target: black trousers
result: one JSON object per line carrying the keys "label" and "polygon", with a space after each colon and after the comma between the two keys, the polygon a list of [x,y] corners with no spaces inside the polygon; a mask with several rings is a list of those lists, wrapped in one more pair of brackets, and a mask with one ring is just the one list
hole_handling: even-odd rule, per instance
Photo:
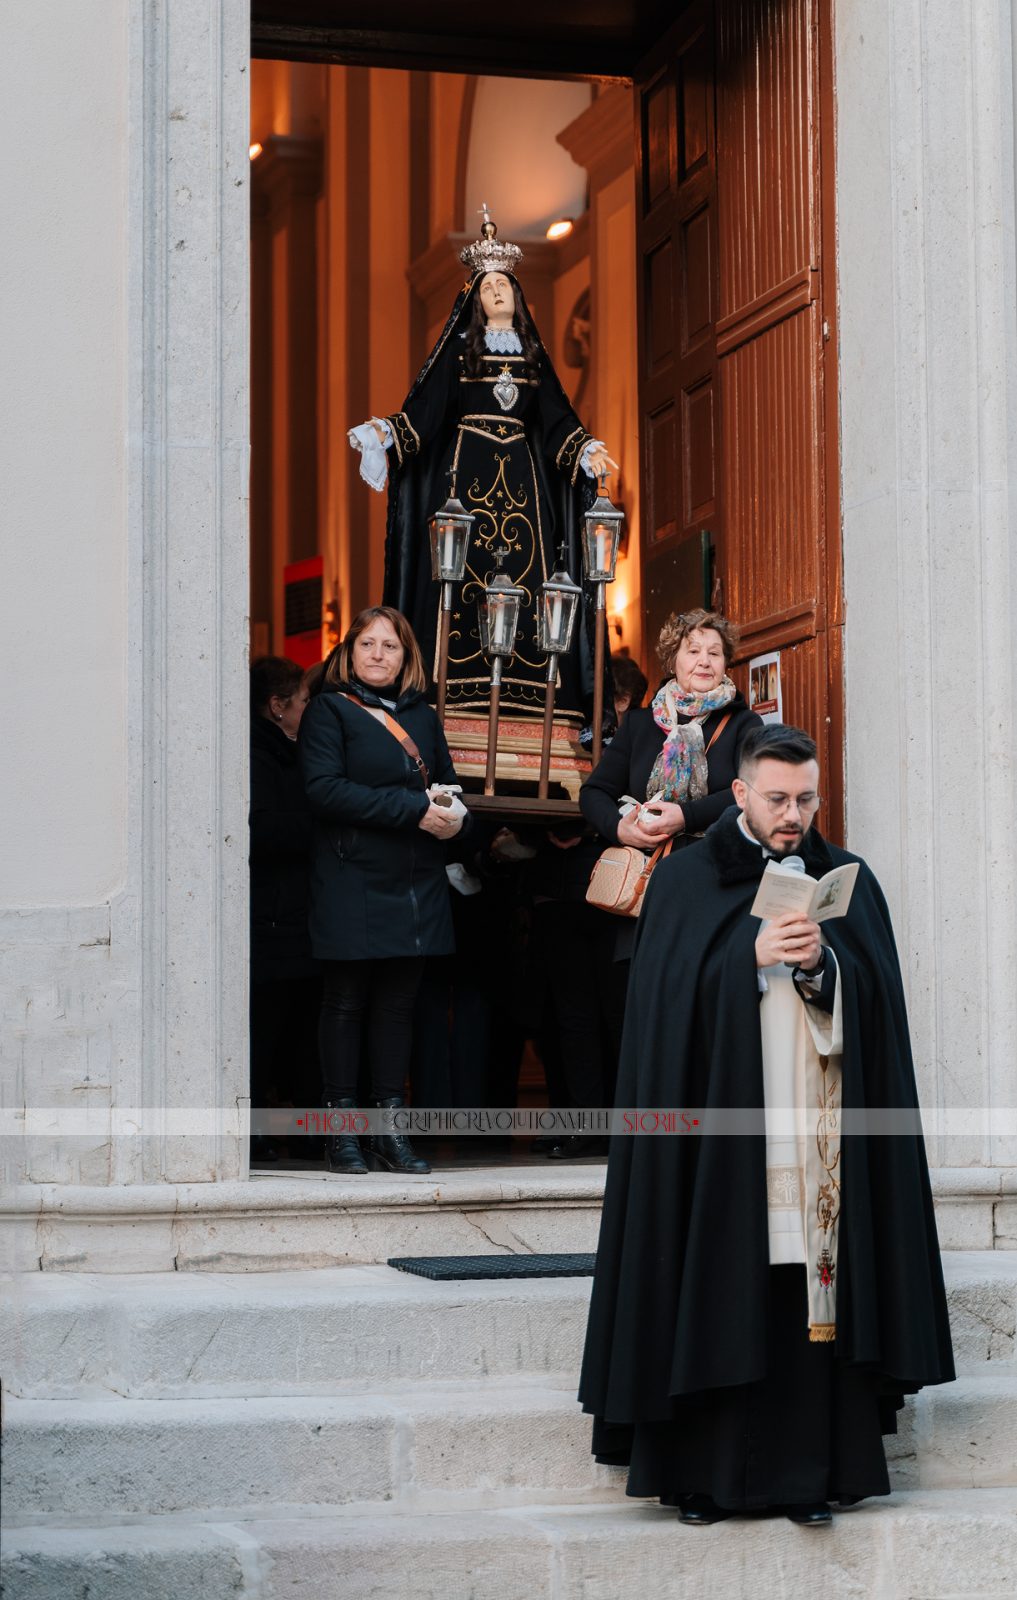
{"label": "black trousers", "polygon": [[423,974],[425,957],[413,957],[324,962],[319,1041],[325,1100],[356,1099],[362,1047],[366,1043],[367,1069],[371,1097],[380,1100],[404,1095],[412,1048],[414,1008]]}
{"label": "black trousers", "polygon": [[883,1431],[896,1431],[893,1409],[877,1395],[867,1374],[837,1362],[835,1343],[809,1343],[807,1331],[807,1303],[804,1267],[780,1266],[769,1269],[767,1376],[758,1383],[708,1392],[676,1405],[676,1419],[623,1425],[595,1419],[592,1448],[599,1462],[629,1465],[628,1495],[653,1498],[666,1493],[706,1493],[727,1510],[747,1511],[828,1500],[851,1500],[890,1493],[882,1436]]}
{"label": "black trousers", "polygon": [[600,936],[599,913],[585,901],[536,901],[532,915],[532,962],[549,980],[549,1008],[556,1033],[562,1085],[556,1089],[553,1069],[548,1072],[550,1097],[555,1104],[573,1108],[598,1108],[610,1103],[605,1097],[613,1082],[611,1054],[606,1041],[598,987],[598,944]]}
{"label": "black trousers", "polygon": [[316,1101],[321,1074],[319,1063],[317,1034],[321,995],[321,977],[268,980],[252,979],[250,990],[250,1055],[252,1108],[263,1108],[274,1104],[313,1105]]}

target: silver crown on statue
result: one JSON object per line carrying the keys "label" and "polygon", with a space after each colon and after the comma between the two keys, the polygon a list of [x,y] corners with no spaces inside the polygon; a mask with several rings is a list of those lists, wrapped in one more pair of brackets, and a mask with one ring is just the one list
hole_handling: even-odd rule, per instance
{"label": "silver crown on statue", "polygon": [[460,251],[460,260],[475,273],[500,271],[514,274],[524,252],[516,245],[497,239],[497,228],[490,215],[486,203],[480,208],[483,219],[480,238]]}

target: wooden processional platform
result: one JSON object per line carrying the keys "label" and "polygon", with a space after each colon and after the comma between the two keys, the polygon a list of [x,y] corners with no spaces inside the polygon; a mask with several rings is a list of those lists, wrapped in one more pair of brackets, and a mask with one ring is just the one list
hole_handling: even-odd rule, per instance
{"label": "wooden processional platform", "polygon": [[443,724],[452,759],[471,811],[500,814],[518,820],[541,821],[571,820],[580,816],[577,794],[592,768],[591,755],[580,745],[576,726],[555,720],[551,749],[548,798],[537,798],[541,751],[541,723],[534,718],[515,718],[502,714],[499,720],[494,796],[484,796],[489,723],[486,714],[469,716],[448,713]]}

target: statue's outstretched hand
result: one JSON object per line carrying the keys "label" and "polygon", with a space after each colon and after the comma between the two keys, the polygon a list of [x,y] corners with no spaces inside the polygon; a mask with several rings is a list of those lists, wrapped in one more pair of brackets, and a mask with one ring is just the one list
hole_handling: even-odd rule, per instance
{"label": "statue's outstretched hand", "polygon": [[608,453],[604,446],[590,452],[586,458],[592,471],[599,477],[602,473],[613,471],[618,472],[618,464]]}
{"label": "statue's outstretched hand", "polygon": [[388,475],[388,466],[385,453],[387,437],[382,419],[372,417],[357,427],[348,431],[349,444],[361,454],[360,475],[371,488],[380,492],[385,486]]}

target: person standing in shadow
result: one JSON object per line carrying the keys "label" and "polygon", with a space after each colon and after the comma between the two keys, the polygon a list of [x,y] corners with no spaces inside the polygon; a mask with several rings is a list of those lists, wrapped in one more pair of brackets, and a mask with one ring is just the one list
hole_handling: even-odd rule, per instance
{"label": "person standing in shadow", "polygon": [[[251,1104],[255,1110],[279,1104],[316,1105],[319,1072],[316,1030],[320,999],[319,966],[312,958],[308,925],[310,853],[314,826],[297,759],[297,733],[308,698],[302,667],[287,658],[270,656],[253,663],[250,674],[251,738],[250,853],[251,974],[250,993]],[[274,1142],[256,1135],[252,1140],[251,1159],[263,1162],[278,1159]]]}

